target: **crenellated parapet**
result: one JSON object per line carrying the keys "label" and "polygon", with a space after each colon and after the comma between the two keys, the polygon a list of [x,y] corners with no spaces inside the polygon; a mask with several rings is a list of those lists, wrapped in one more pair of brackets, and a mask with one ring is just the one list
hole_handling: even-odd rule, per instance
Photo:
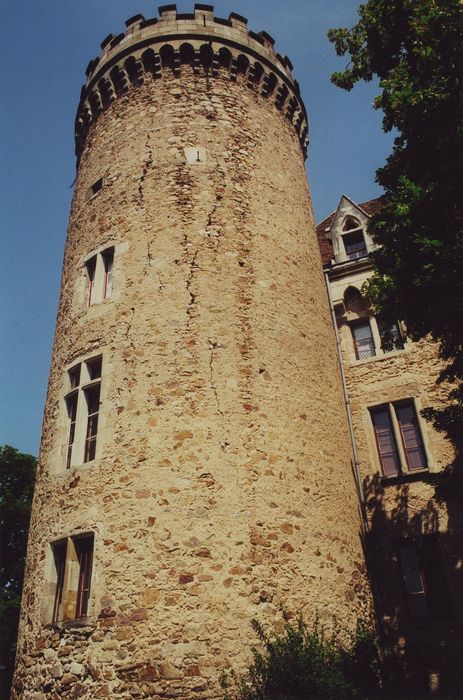
{"label": "crenellated parapet", "polygon": [[195,4],[194,13],[182,14],[177,12],[176,4],[159,7],[159,18],[147,19],[139,14],[127,19],[125,32],[115,35],[109,34],[101,44],[102,54],[90,62],[86,70],[87,80],[82,89],[75,125],[76,155],[80,158],[89,128],[101,112],[120,96],[142,84],[146,80],[160,80],[167,72],[180,76],[182,65],[189,64],[195,73],[210,78],[226,74],[231,81],[240,80],[256,93],[272,101],[292,124],[299,138],[305,156],[308,142],[308,125],[306,111],[300,96],[298,83],[292,76],[290,59],[275,52],[273,38],[264,31],[256,33],[247,29],[247,19],[233,12],[228,19],[214,17],[212,5]]}

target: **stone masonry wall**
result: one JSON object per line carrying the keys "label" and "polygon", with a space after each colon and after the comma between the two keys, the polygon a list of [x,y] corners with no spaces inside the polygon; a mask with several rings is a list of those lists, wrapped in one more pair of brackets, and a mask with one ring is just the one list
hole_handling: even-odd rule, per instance
{"label": "stone masonry wall", "polygon": [[[350,444],[331,324],[300,145],[294,129],[273,104],[221,70],[210,80],[183,65],[178,78],[168,71],[121,96],[91,126],[81,158],[70,220],[31,529],[13,698],[17,699],[219,697],[217,678],[230,664],[239,670],[247,659],[253,636],[249,621],[256,617],[271,631],[281,630],[284,618],[301,612],[309,620],[317,611],[328,622],[335,613],[341,625],[354,626],[357,615],[369,615],[369,594],[359,533],[360,527]],[[41,608],[49,543],[69,534],[94,531],[95,548],[89,617],[72,624],[44,625]],[[67,366],[100,350],[104,358],[97,459],[69,470],[64,469],[68,429],[64,397]],[[113,295],[111,299],[86,309],[84,259],[107,244],[115,246]],[[186,163],[185,147],[205,148],[205,163]],[[88,199],[88,188],[103,175],[104,187],[97,195]]]}
{"label": "stone masonry wall", "polygon": [[[421,677],[414,681],[445,692],[447,682],[455,675],[457,659],[463,644],[463,609],[461,551],[463,526],[458,498],[437,499],[435,484],[427,482],[426,474],[406,475],[393,479],[383,478],[369,407],[413,398],[418,411],[424,408],[445,406],[448,399],[448,386],[436,383],[443,366],[436,344],[427,338],[415,343],[407,338],[403,349],[359,361],[355,359],[351,329],[344,316],[338,318],[342,358],[345,370],[368,520],[370,545],[383,644],[394,652],[395,656],[385,656],[385,668],[403,658],[405,677],[413,675],[407,665],[415,664]],[[441,561],[435,562],[438,569],[442,565],[443,577],[441,600],[448,600],[450,613],[441,618],[432,617],[417,622],[410,618],[397,556],[398,544],[405,539],[412,541],[432,534],[438,537]],[[454,459],[452,445],[421,416],[420,425],[430,473],[437,475]],[[360,289],[372,270],[359,273],[353,272],[333,283],[333,297],[338,301],[342,299],[346,289],[353,284]],[[348,321],[356,320],[351,312]]]}

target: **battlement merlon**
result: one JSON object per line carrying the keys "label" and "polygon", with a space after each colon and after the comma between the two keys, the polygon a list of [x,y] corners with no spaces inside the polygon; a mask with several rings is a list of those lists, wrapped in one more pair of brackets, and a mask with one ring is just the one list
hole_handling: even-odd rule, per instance
{"label": "battlement merlon", "polygon": [[[282,56],[274,50],[274,39],[264,31],[256,33],[248,29],[246,18],[232,12],[226,20],[213,15],[213,5],[195,4],[193,13],[178,13],[175,4],[159,6],[159,18],[148,19],[139,14],[126,19],[126,31],[117,35],[110,34],[101,43],[102,53],[88,64],[86,71],[87,80],[82,88],[76,121],[76,154],[79,159],[89,126],[103,109],[132,85],[141,84],[144,73],[151,73],[155,78],[163,76],[161,69],[168,62],[177,75],[181,64],[190,61],[197,71],[205,65],[209,76],[215,76],[219,67],[229,68],[231,80],[235,80],[238,73],[245,73],[250,87],[257,88],[262,95],[271,97],[296,128],[304,154],[308,143],[308,127],[305,107],[300,97],[298,83],[292,76],[292,65],[287,56]],[[185,55],[189,52],[192,60],[185,60]]]}

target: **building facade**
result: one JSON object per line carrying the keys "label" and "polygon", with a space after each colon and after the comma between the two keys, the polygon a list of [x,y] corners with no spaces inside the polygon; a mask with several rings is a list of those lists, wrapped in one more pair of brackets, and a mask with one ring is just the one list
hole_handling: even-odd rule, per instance
{"label": "building facade", "polygon": [[347,405],[351,418],[356,462],[362,487],[366,521],[369,563],[383,648],[385,680],[399,692],[414,691],[422,698],[431,690],[445,692],[455,686],[463,643],[462,532],[461,504],[451,498],[437,499],[435,486],[440,472],[454,460],[453,447],[420,415],[423,408],[444,406],[447,400],[446,386],[436,382],[443,367],[436,344],[427,339],[411,343],[399,318],[392,328],[386,328],[374,314],[363,285],[373,272],[368,256],[375,246],[367,231],[369,218],[381,210],[381,199],[357,204],[343,195],[336,211],[318,225],[317,230],[345,379]]}
{"label": "building facade", "polygon": [[244,17],[216,18],[210,5],[196,5],[194,13],[184,15],[168,4],[155,19],[130,18],[123,33],[104,39],[100,57],[90,62],[76,118],[77,175],[69,226],[30,533],[13,699],[219,697],[218,677],[231,665],[239,671],[248,659],[254,638],[250,623],[255,617],[271,632],[283,629],[283,613],[331,621],[333,615],[349,630],[372,610],[362,542],[362,522],[342,382],[304,166],[308,122],[289,60],[275,52],[271,36],[249,31]]}

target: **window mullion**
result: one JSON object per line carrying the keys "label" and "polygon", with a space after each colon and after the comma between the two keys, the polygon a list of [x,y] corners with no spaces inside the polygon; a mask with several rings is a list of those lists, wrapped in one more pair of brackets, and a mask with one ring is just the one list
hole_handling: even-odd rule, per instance
{"label": "window mullion", "polygon": [[372,334],[376,351],[376,355],[383,355],[384,353],[382,347],[381,338],[378,325],[377,320],[375,316],[370,316],[369,320]]}
{"label": "window mullion", "polygon": [[396,447],[397,452],[399,457],[400,467],[402,472],[407,471],[407,464],[408,464],[402,441],[402,436],[400,426],[396,414],[395,410],[394,405],[390,403],[388,407],[393,428],[394,436]]}
{"label": "window mullion", "polygon": [[103,297],[103,289],[105,274],[105,269],[103,257],[100,252],[96,257],[96,264],[94,286],[94,303],[98,303],[102,301]]}
{"label": "window mullion", "polygon": [[73,452],[71,465],[73,466],[78,465],[83,463],[87,417],[86,402],[83,390],[79,389],[77,408],[75,431]]}

